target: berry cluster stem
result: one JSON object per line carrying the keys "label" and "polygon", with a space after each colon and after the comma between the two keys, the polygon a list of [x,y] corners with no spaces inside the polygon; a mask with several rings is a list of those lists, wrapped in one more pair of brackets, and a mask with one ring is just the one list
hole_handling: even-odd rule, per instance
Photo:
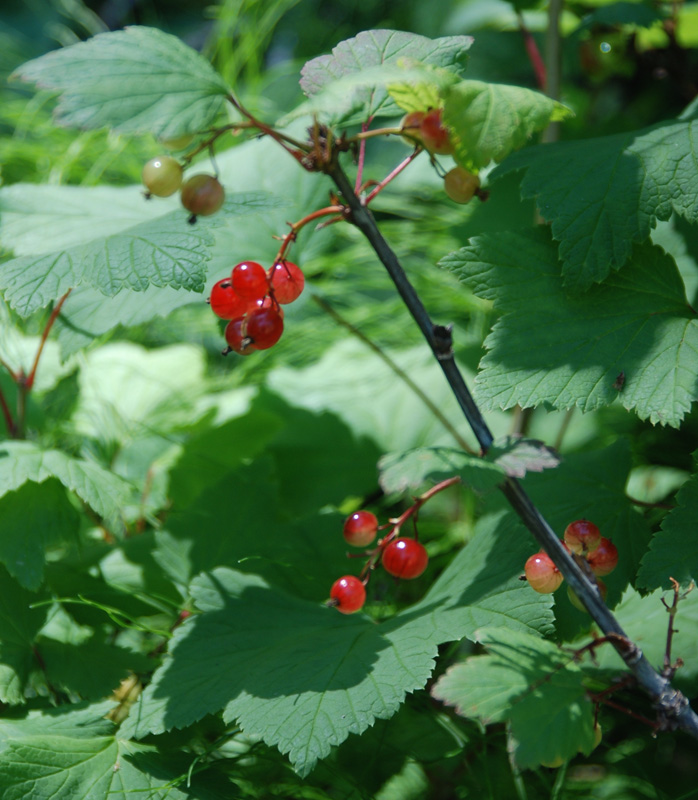
{"label": "berry cluster stem", "polygon": [[334,216],[341,219],[346,207],[337,204],[328,206],[317,210],[311,213],[294,223],[289,223],[290,232],[282,237],[282,244],[275,258],[274,263],[283,261],[290,246],[296,239],[300,231],[307,225],[323,217],[330,216]]}
{"label": "berry cluster stem", "polygon": [[[665,729],[680,728],[698,738],[698,717],[683,694],[672,687],[668,679],[657,672],[636,645],[630,641],[603,601],[596,586],[584,573],[565,549],[560,540],[517,480],[508,476],[499,487],[514,510],[551,558],[601,629],[609,638],[618,653],[643,689],[653,700]],[[450,328],[433,323],[394,252],[380,232],[372,215],[356,194],[340,164],[335,160],[326,170],[336,185],[351,213],[349,219],[364,235],[387,270],[407,308],[426,339],[484,453],[490,448],[493,437],[470,393],[454,358]]]}

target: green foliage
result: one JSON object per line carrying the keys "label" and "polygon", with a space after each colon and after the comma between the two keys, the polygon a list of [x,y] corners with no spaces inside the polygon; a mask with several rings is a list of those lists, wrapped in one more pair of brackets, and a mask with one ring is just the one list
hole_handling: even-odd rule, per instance
{"label": "green foliage", "polygon": [[479,296],[492,300],[502,315],[484,344],[491,352],[484,358],[477,382],[478,396],[490,406],[508,408],[518,404],[532,408],[545,401],[563,409],[576,405],[587,411],[620,400],[623,406],[654,422],[678,426],[690,408],[698,390],[695,366],[698,356],[698,322],[686,298],[684,286],[673,259],[655,245],[638,246],[626,268],[580,296],[566,293],[554,245],[545,229],[474,238],[468,246],[442,260],[441,264],[455,271]]}
{"label": "green foliage", "polygon": [[[619,566],[606,578],[608,606],[633,643],[690,695],[698,686],[695,516],[698,378],[695,109],[676,64],[692,75],[685,11],[672,18],[678,37],[651,50],[634,49],[661,15],[645,4],[570,4],[563,19],[564,105],[534,90],[518,21],[537,34],[547,23],[537,3],[384,4],[374,29],[357,32],[332,4],[268,0],[217,6],[206,47],[222,74],[181,39],[150,27],[126,27],[41,55],[36,34],[8,38],[0,68],[46,91],[29,99],[18,82],[2,92],[0,153],[5,183],[0,189],[0,407],[5,433],[0,449],[0,782],[3,797],[308,798],[315,800],[463,797],[688,797],[696,785],[682,735],[660,731],[657,745],[639,721],[655,714],[613,648],[561,590],[539,595],[521,578],[525,562],[539,547],[497,489],[514,475],[558,536],[573,519],[591,519],[619,550]],[[271,350],[221,359],[223,325],[205,305],[206,290],[244,259],[270,266],[280,252],[302,266],[307,286],[299,300],[284,307],[284,336]],[[496,443],[482,456],[458,403],[387,276],[329,180],[336,162],[349,174],[437,325],[450,325],[459,366],[487,415]],[[192,147],[173,151],[187,169],[203,153],[227,191],[223,211],[191,224],[176,198],[145,200],[138,184],[141,163],[163,147],[155,140],[195,133]],[[433,157],[407,149],[394,122],[402,112],[440,107],[454,155]],[[417,580],[392,580],[379,561],[395,525],[424,544],[430,561]],[[371,508],[380,520],[377,542],[348,560],[342,522],[359,508]],[[366,578],[367,603],[350,617],[327,604],[331,584],[345,573]],[[466,206],[447,200],[442,178],[454,163],[480,173],[484,189]],[[59,28],[62,42],[107,28],[78,3]],[[533,137],[558,120],[568,141],[537,146]],[[408,496],[457,476],[423,503]],[[56,131],[48,126],[49,97],[57,98]],[[670,73],[658,94],[645,78]],[[593,753],[598,715],[605,737]],[[357,2],[361,19],[378,12]],[[599,37],[614,51],[604,62]],[[565,773],[540,768],[570,762]]]}
{"label": "green foliage", "polygon": [[24,65],[14,72],[16,77],[61,94],[55,115],[57,122],[63,125],[85,129],[108,127],[127,133],[150,133],[165,140],[206,129],[220,115],[228,88],[209,63],[177,38],[152,28],[131,27],[126,30],[99,35],[72,47],[54,51]]}

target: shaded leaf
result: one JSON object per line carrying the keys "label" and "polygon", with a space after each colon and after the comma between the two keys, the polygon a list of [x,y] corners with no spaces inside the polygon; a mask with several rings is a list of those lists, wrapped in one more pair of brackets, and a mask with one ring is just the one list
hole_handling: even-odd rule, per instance
{"label": "shaded leaf", "polygon": [[[471,634],[482,624],[504,624],[519,630],[550,630],[550,599],[537,594],[517,580],[526,545],[519,540],[510,547],[502,548],[502,532],[485,529],[458,555],[421,602],[379,626],[361,614],[346,618],[333,610],[277,591],[260,578],[221,568],[194,579],[191,589],[196,605],[203,613],[188,620],[175,631],[170,657],[156,674],[127,721],[125,730],[138,736],[188,725],[206,714],[223,708],[225,720],[237,719],[243,730],[257,734],[289,756],[299,774],[304,775],[350,733],[361,733],[377,718],[388,718],[396,712],[405,694],[423,686],[433,667],[437,644]],[[492,553],[499,551],[494,570],[491,563]]]}
{"label": "shaded leaf", "polygon": [[40,484],[29,482],[24,483],[15,491],[9,491],[0,498],[0,518],[2,522],[2,536],[0,540],[0,560],[23,587],[32,590],[38,589],[43,582],[47,548],[75,539],[79,526],[79,515],[68,499],[58,481],[49,477]]}
{"label": "shaded leaf", "polygon": [[61,94],[55,113],[57,122],[66,126],[87,129],[110,127],[122,132],[149,133],[162,138],[172,138],[207,128],[222,111],[224,100],[229,91],[223,79],[203,57],[176,37],[153,28],[133,26],[124,30],[100,34],[88,40],[44,55],[21,66],[13,76]]}
{"label": "shaded leaf", "polygon": [[50,478],[55,478],[80,498],[115,530],[119,530],[122,517],[121,508],[131,500],[133,487],[117,476],[94,462],[72,457],[58,450],[45,450],[31,442],[3,442],[0,446],[0,498],[8,491],[15,490],[27,482],[41,483]]}
{"label": "shaded leaf", "polygon": [[685,585],[698,581],[698,527],[696,523],[698,516],[698,476],[694,475],[679,491],[676,498],[676,508],[669,512],[662,522],[661,530],[654,535],[638,571],[638,586],[648,589],[659,587],[666,589],[671,587],[670,577]]}
{"label": "shaded leaf", "polygon": [[456,707],[458,714],[487,723],[510,721],[516,761],[522,767],[570,759],[580,750],[590,751],[593,743],[593,705],[586,700],[582,671],[567,652],[562,651],[553,643],[526,633],[497,628],[478,631],[476,635],[487,650],[487,655],[472,657],[450,668],[434,685],[432,692],[436,698]]}
{"label": "shaded leaf", "polygon": [[491,176],[491,180],[513,170],[526,170],[521,186],[522,197],[535,199],[542,217],[552,223],[553,238],[560,242],[559,252],[563,265],[564,283],[570,290],[579,291],[605,279],[612,271],[620,269],[631,256],[634,244],[647,239],[658,220],[668,220],[674,210],[690,222],[698,221],[698,213],[694,199],[698,191],[698,120],[664,122],[644,130],[579,141],[540,145],[515,154]]}
{"label": "shaded leaf", "polygon": [[468,454],[456,448],[436,447],[424,448],[398,453],[391,453],[384,456],[379,460],[380,480],[381,486],[386,493],[400,493],[420,487],[428,480],[436,481],[459,475],[466,485],[481,491],[493,488],[503,481],[505,474],[501,468],[480,457]]}
{"label": "shaded leaf", "polygon": [[31,671],[38,667],[33,648],[34,639],[44,623],[48,612],[47,607],[31,608],[30,606],[38,597],[23,588],[0,567],[0,640],[2,644],[0,651],[0,699],[3,703],[14,704],[24,703],[24,687]]}
{"label": "shaded leaf", "polygon": [[[587,412],[619,399],[624,407],[653,422],[678,426],[698,393],[698,374],[695,368],[698,351],[698,319],[686,300],[684,287],[673,259],[655,245],[638,246],[628,267],[581,296],[568,296],[563,287],[555,248],[546,229],[478,237],[439,263],[455,272],[477,295],[492,300],[502,315],[484,344],[490,351],[483,359],[475,387],[476,397],[488,407],[534,407],[546,401],[558,408],[578,407]],[[625,379],[621,386],[617,381],[621,372]]]}
{"label": "shaded leaf", "polygon": [[455,151],[454,158],[462,166],[476,171],[493,161],[499,162],[511,152],[524,146],[533,134],[544,129],[552,121],[561,120],[572,114],[571,110],[542,94],[525,88],[470,80],[464,80],[448,88],[444,94],[443,120],[450,132]]}

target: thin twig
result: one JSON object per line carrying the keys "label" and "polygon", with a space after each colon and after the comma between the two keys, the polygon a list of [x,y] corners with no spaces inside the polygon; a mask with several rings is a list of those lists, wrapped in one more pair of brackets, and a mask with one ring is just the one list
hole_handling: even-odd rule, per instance
{"label": "thin twig", "polygon": [[15,425],[11,411],[1,388],[0,389],[0,405],[7,430],[8,435],[13,439],[15,435]]}
{"label": "thin twig", "polygon": [[[679,728],[698,738],[698,717],[691,708],[686,697],[672,687],[668,680],[657,672],[635,644],[631,642],[600,596],[598,588],[584,573],[565,549],[561,541],[516,479],[508,477],[500,487],[513,509],[552,559],[599,627],[610,640],[616,650],[643,689],[653,701],[658,711],[662,729]],[[395,254],[381,234],[373,217],[353,191],[350,182],[340,165],[336,162],[328,167],[327,172],[338,188],[351,213],[350,219],[365,236],[390,275],[399,293],[435,355],[484,453],[492,443],[492,436],[479,409],[473,400],[453,356],[450,329],[433,324]]]}
{"label": "thin twig", "polygon": [[385,362],[388,366],[419,398],[450,434],[463,451],[473,454],[473,450],[458,432],[433,401],[426,395],[418,384],[377,345],[362,332],[343,317],[325,300],[317,295],[312,295],[312,299],[327,313],[365,344]]}
{"label": "thin twig", "polygon": [[393,180],[411,163],[422,150],[422,149],[418,147],[394,169],[372,190],[365,200],[365,204],[367,205]]}
{"label": "thin twig", "polygon": [[535,74],[538,86],[541,91],[545,91],[547,84],[546,68],[535,39],[525,23],[523,15],[521,11],[517,11],[517,19],[520,31],[523,37],[526,50]]}

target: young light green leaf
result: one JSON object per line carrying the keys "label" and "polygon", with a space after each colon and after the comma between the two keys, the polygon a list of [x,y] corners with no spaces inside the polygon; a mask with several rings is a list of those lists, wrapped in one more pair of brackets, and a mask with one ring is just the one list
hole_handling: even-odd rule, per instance
{"label": "young light green leaf", "polygon": [[[237,719],[243,730],[256,733],[288,755],[302,776],[351,733],[361,733],[377,719],[394,715],[405,695],[424,685],[433,667],[437,644],[472,635],[478,626],[504,624],[517,630],[549,632],[551,624],[550,599],[534,592],[518,579],[527,544],[522,536],[512,542],[510,529],[483,528],[430,589],[423,601],[379,626],[361,614],[346,618],[331,609],[282,593],[258,577],[220,567],[195,579],[190,588],[201,614],[191,618],[175,631],[170,657],[158,671],[122,730],[138,736],[188,725],[205,715],[223,709],[226,721]],[[491,569],[492,553],[497,551],[496,569]]]}
{"label": "young light green leaf", "polygon": [[698,517],[698,476],[694,475],[678,492],[676,500],[677,506],[664,518],[660,531],[656,533],[650,543],[649,549],[642,561],[638,575],[638,586],[648,589],[659,587],[666,589],[671,587],[671,577],[683,585],[698,581],[698,529],[695,522]]}
{"label": "young light green leaf", "polygon": [[546,469],[555,468],[560,462],[560,458],[553,448],[549,447],[540,441],[523,438],[519,436],[508,436],[495,442],[487,452],[487,458],[504,471],[507,475],[518,478],[522,478],[529,472],[540,472]]}
{"label": "young light green leaf", "polygon": [[442,67],[456,73],[463,71],[467,52],[473,41],[470,36],[451,36],[433,40],[415,34],[390,30],[373,30],[360,33],[355,37],[339,43],[330,54],[313,59],[305,64],[302,71],[301,86],[306,95],[313,98],[326,91],[341,103],[336,109],[330,101],[327,111],[345,123],[366,121],[371,118],[399,114],[399,109],[388,93],[388,84],[400,82],[400,75],[388,70],[381,77],[380,72],[365,85],[356,87],[349,98],[345,90],[343,103],[331,87],[341,78],[359,78],[364,71],[375,72],[380,66],[397,67],[418,62],[436,67]]}
{"label": "young light green leaf", "polygon": [[436,447],[388,454],[380,458],[379,465],[381,486],[386,493],[403,492],[423,486],[428,479],[433,482],[459,475],[462,479],[464,484],[480,491],[493,488],[505,478],[505,471],[494,464],[474,455],[470,455],[456,448]]}
{"label": "young light green leaf", "polygon": [[2,646],[0,653],[0,701],[9,704],[25,703],[24,692],[25,684],[31,671],[37,666],[33,646],[35,638],[45,621],[48,611],[47,607],[31,608],[31,604],[37,600],[37,596],[24,589],[0,566],[0,639]]}
{"label": "young light green leaf", "polygon": [[505,628],[485,628],[475,634],[487,650],[487,655],[472,657],[450,668],[433,686],[432,695],[450,705],[455,705],[458,713],[465,717],[479,719],[485,724],[510,720],[516,761],[522,768],[569,759],[582,750],[590,750],[593,742],[593,705],[586,700],[581,671],[567,652],[562,651],[553,643],[527,633],[510,631]]}
{"label": "young light green leaf", "polygon": [[87,284],[112,297],[125,287],[140,292],[149,286],[181,288],[202,292],[207,271],[206,266],[214,243],[213,228],[224,224],[227,214],[247,213],[265,206],[267,202],[258,194],[229,196],[220,215],[199,219],[195,225],[188,224],[186,211],[177,210],[110,235],[48,254],[22,256],[0,264],[0,288],[5,289],[5,297],[23,317],[61,296],[74,287]]}
{"label": "young light green leaf", "polygon": [[566,287],[574,291],[581,291],[606,278],[612,270],[619,270],[630,258],[634,243],[645,241],[658,220],[668,220],[674,210],[690,222],[698,221],[698,210],[694,201],[698,188],[698,120],[664,122],[646,129],[605,137],[537,146],[514,155],[491,176],[491,180],[513,170],[526,170],[521,187],[522,197],[535,199],[542,217],[552,223],[553,238],[559,241]]}
{"label": "young light green leaf", "polygon": [[463,167],[476,171],[493,161],[499,162],[514,150],[521,148],[535,132],[542,130],[552,121],[561,120],[573,114],[568,108],[544,95],[522,87],[493,84],[472,80],[464,80],[447,89],[444,94],[443,121],[450,131],[455,150],[454,159]]}
{"label": "young light green leaf", "polygon": [[492,300],[502,315],[484,344],[490,352],[483,358],[475,389],[478,399],[488,407],[534,407],[546,401],[558,408],[577,406],[586,412],[618,400],[644,420],[678,426],[697,395],[698,319],[686,300],[683,284],[673,260],[655,245],[637,246],[631,264],[582,296],[569,296],[564,289],[555,247],[546,229],[477,237],[464,248],[444,258],[440,264],[452,270],[479,296]]}
{"label": "young light green leaf", "polygon": [[133,487],[113,473],[93,462],[72,457],[58,450],[44,450],[34,443],[14,441],[0,444],[0,498],[6,493],[17,489],[27,482],[41,483],[50,478],[56,478],[68,489],[72,491],[101,517],[112,530],[118,532],[121,526],[121,508],[132,500]]}
{"label": "young light green leaf", "polygon": [[161,138],[173,138],[208,128],[220,114],[229,91],[222,78],[203,57],[176,37],[153,28],[133,26],[124,30],[100,34],[86,41],[44,55],[21,66],[13,75],[60,94],[55,114],[57,122],[65,126],[89,129],[108,127],[127,133],[150,133]]}

